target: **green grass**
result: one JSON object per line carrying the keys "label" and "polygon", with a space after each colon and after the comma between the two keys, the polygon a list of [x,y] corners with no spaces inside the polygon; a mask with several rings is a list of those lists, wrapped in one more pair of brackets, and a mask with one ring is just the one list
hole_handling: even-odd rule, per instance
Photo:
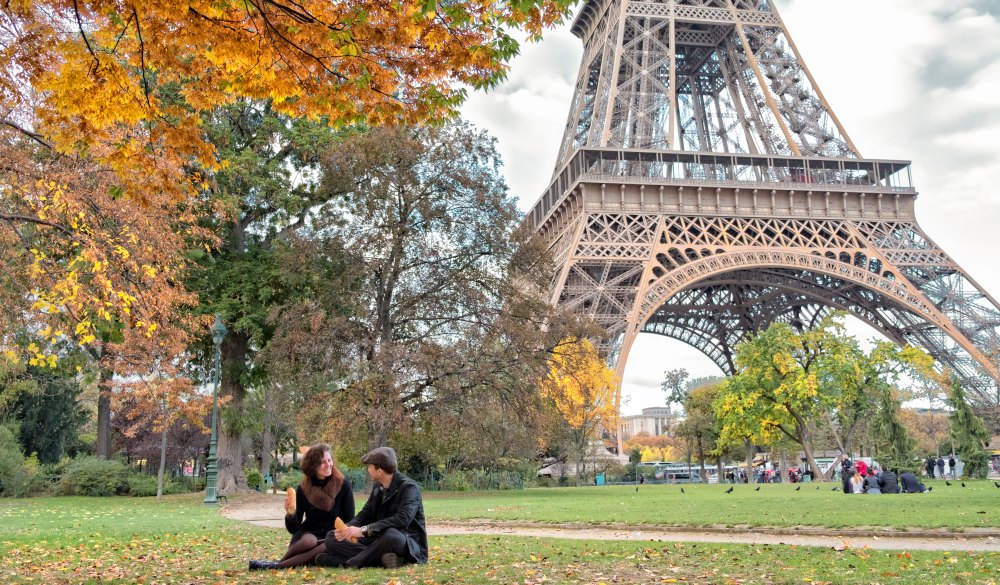
{"label": "green grass", "polygon": [[612,486],[569,488],[540,488],[521,491],[478,493],[425,493],[425,508],[428,516],[438,519],[470,520],[477,519],[566,523],[689,526],[812,526],[833,528],[862,526],[960,530],[975,529],[1000,530],[1000,492],[991,481],[966,482],[968,487],[962,489],[956,481],[950,488],[942,481],[933,481],[933,492],[922,494],[844,495],[834,483],[763,485],[758,492],[754,484],[736,485],[733,493],[725,494],[726,485],[686,485],[682,494],[678,485],[644,485],[636,492],[634,486]]}
{"label": "green grass", "polygon": [[[249,558],[273,558],[284,550],[288,536],[283,529],[262,528],[218,517],[216,509],[203,507],[200,496],[177,496],[159,502],[150,498],[42,498],[26,500],[0,500],[0,583],[228,583],[299,584],[313,583],[412,584],[665,583],[771,583],[994,584],[1000,580],[1000,552],[964,553],[917,551],[834,550],[780,545],[730,545],[620,541],[585,541],[502,536],[463,536],[431,537],[431,563],[392,571],[378,570],[352,571],[316,568],[250,573],[245,569]],[[600,491],[594,491],[593,507],[604,507]],[[434,503],[462,498],[433,498]],[[562,490],[550,490],[550,497]]]}

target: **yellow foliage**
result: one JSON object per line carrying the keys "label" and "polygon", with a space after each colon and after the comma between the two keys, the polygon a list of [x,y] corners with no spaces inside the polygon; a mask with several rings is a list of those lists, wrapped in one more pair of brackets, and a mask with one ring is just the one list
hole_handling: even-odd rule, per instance
{"label": "yellow foliage", "polygon": [[600,425],[612,429],[617,428],[618,410],[617,400],[618,380],[598,354],[592,343],[586,340],[567,339],[557,348],[549,362],[550,373],[542,382],[541,389],[544,396],[552,400],[570,427],[588,432],[595,430]]}

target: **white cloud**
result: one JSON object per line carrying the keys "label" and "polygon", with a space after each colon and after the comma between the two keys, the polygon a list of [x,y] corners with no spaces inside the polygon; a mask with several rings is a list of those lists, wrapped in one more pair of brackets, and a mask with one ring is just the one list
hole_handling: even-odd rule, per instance
{"label": "white cloud", "polygon": [[[1000,272],[995,267],[995,234],[1000,226],[1000,70],[1000,7],[997,2],[977,0],[843,0],[834,3],[812,0],[777,0],[778,9],[805,62],[838,118],[865,157],[911,160],[918,192],[917,215],[923,229],[996,298],[1000,296]],[[513,62],[508,81],[490,94],[474,93],[462,115],[497,136],[510,190],[520,198],[522,210],[529,208],[548,185],[566,121],[583,47],[565,26],[550,32],[542,43],[524,46],[522,55]],[[684,366],[694,378],[719,372],[704,355],[679,342],[643,334],[633,347],[622,384],[629,414],[663,402],[659,384],[663,371]]]}

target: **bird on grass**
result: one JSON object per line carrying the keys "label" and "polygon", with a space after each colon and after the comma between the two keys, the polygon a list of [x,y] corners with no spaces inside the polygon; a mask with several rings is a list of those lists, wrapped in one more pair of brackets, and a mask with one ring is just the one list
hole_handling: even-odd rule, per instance
{"label": "bird on grass", "polygon": [[795,489],[795,491],[799,491],[801,488],[801,486],[797,486]]}
{"label": "bird on grass", "polygon": [[680,489],[681,494],[682,493],[686,493],[684,488],[682,486]]}
{"label": "bird on grass", "polygon": [[931,492],[933,490],[933,486],[929,487],[928,486],[926,492]]}
{"label": "bird on grass", "polygon": [[830,489],[832,490],[830,491],[834,491],[834,492],[838,491],[839,487],[838,489],[836,486]]}
{"label": "bird on grass", "polygon": [[758,491],[762,488],[758,485],[755,489],[755,491]]}
{"label": "bird on grass", "polygon": [[1000,489],[1000,482],[994,481],[994,486],[999,489]]}
{"label": "bird on grass", "polygon": [[961,487],[966,487],[966,485],[964,481],[962,482],[961,483]]}
{"label": "bird on grass", "polygon": [[945,482],[947,486],[951,486],[952,484],[951,482],[946,480]]}
{"label": "bird on grass", "polygon": [[729,489],[725,490],[725,493],[729,494],[729,493],[733,492],[734,488],[735,487],[730,487]]}
{"label": "bird on grass", "polygon": [[815,490],[816,488],[817,492],[820,488],[820,486],[816,486]]}

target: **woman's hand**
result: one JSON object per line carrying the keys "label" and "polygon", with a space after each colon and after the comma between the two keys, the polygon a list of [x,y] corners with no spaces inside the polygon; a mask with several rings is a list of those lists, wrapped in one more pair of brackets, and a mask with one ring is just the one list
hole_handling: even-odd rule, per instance
{"label": "woman's hand", "polygon": [[296,493],[294,488],[288,488],[286,492],[286,496],[284,505],[287,515],[294,515],[296,511]]}

